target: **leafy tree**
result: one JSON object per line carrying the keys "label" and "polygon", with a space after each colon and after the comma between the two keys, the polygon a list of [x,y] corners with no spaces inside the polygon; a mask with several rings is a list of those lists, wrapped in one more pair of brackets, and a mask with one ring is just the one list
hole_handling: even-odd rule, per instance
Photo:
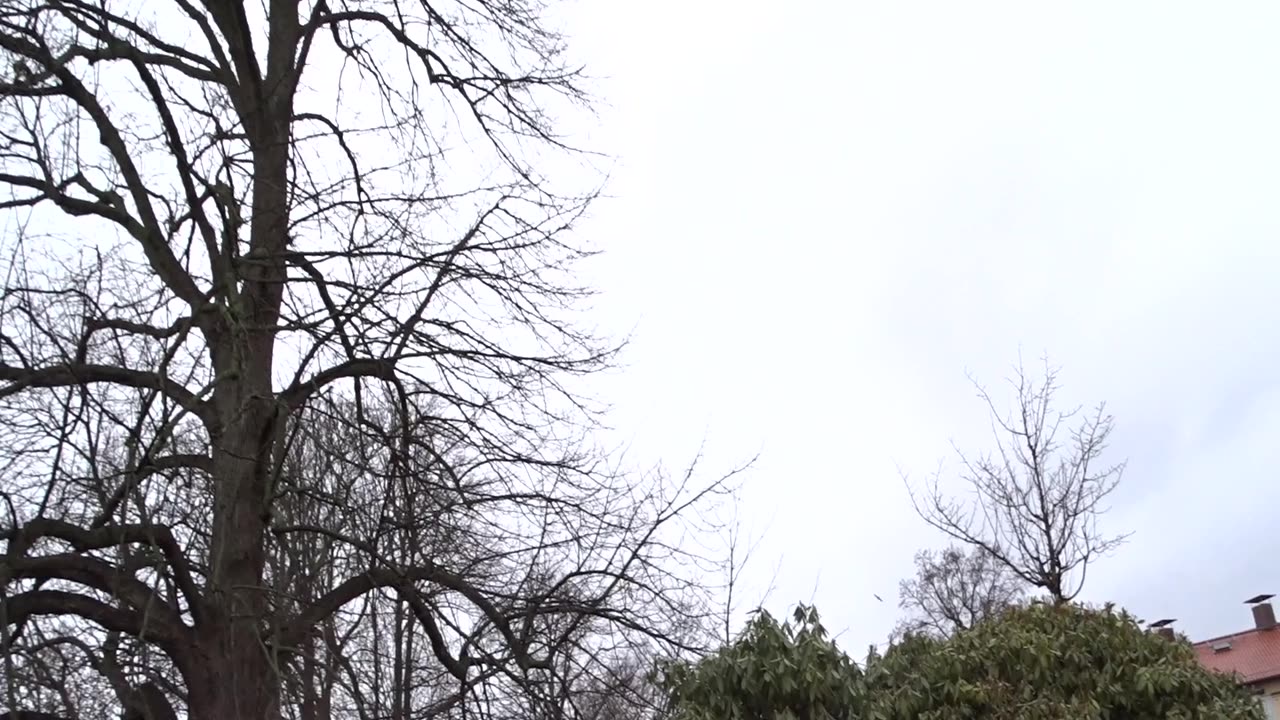
{"label": "leafy tree", "polygon": [[759,610],[733,642],[697,662],[669,662],[659,666],[658,685],[669,694],[671,715],[676,720],[846,720],[860,717],[862,698],[860,669],[829,637],[815,608],[799,605],[789,622],[780,623],[766,611]]}
{"label": "leafy tree", "polygon": [[1262,720],[1257,702],[1229,678],[1204,669],[1198,662],[1189,644],[1182,640],[1171,641],[1141,628],[1132,616],[1109,607],[1092,609],[1069,604],[1034,603],[1004,612],[1000,618],[942,640],[920,635],[911,635],[868,664],[866,676],[870,705],[866,717],[878,720],[948,720],[966,718],[1041,720],[1117,719],[1146,720],[1213,718],[1220,720]]}
{"label": "leafy tree", "polygon": [[899,607],[909,612],[894,631],[894,638],[910,633],[920,633],[943,637],[971,628],[1018,602],[1024,594],[1024,584],[1010,569],[981,548],[951,546],[939,552],[924,549],[915,555],[916,576],[901,581],[899,588]]}
{"label": "leafy tree", "polygon": [[1258,703],[1229,677],[1204,669],[1185,640],[1171,641],[1142,629],[1132,616],[1108,606],[1097,610],[1068,604],[1037,602],[1009,609],[996,617],[945,639],[909,633],[880,656],[873,649],[862,670],[826,635],[813,608],[798,607],[791,622],[780,624],[765,612],[756,616],[733,643],[696,662],[672,662],[660,667],[660,687],[667,692],[673,720],[970,720],[1154,720],[1204,718],[1219,720],[1263,720]]}
{"label": "leafy tree", "polygon": [[957,450],[961,463],[961,477],[974,500],[960,501],[942,491],[936,474],[921,493],[912,492],[912,503],[923,520],[960,542],[978,548],[1011,570],[1018,577],[1060,603],[1070,601],[1080,593],[1089,564],[1124,541],[1125,535],[1106,535],[1098,530],[1097,520],[1107,509],[1106,500],[1120,482],[1125,463],[1109,464],[1102,459],[1115,422],[1102,403],[1085,415],[1077,408],[1066,411],[1054,410],[1053,398],[1058,389],[1057,370],[1046,363],[1043,378],[1038,381],[1020,365],[1011,381],[1016,397],[1013,412],[1000,412],[989,392],[978,384],[978,393],[990,412],[997,450],[975,456]]}

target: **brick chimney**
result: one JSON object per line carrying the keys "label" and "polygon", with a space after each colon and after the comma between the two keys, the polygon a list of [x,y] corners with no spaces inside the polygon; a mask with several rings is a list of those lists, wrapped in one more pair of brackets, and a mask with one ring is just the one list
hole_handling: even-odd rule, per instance
{"label": "brick chimney", "polygon": [[1275,629],[1277,625],[1276,615],[1273,606],[1269,601],[1275,596],[1271,594],[1260,594],[1245,601],[1250,605],[1255,624],[1255,628],[1260,631],[1269,631]]}
{"label": "brick chimney", "polygon": [[1177,639],[1172,625],[1177,619],[1161,619],[1150,623],[1150,627],[1154,629],[1155,633],[1161,637],[1171,641]]}

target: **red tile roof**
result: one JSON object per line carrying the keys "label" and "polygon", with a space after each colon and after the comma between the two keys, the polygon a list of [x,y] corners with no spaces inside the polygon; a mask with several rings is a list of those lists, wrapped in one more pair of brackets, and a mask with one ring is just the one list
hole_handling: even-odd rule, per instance
{"label": "red tile roof", "polygon": [[[1280,627],[1271,630],[1263,631],[1252,629],[1244,632],[1195,643],[1194,647],[1201,663],[1212,670],[1228,673],[1239,673],[1244,683],[1254,683],[1280,677]],[[1213,649],[1216,644],[1220,646],[1228,643],[1230,648],[1217,651]]]}

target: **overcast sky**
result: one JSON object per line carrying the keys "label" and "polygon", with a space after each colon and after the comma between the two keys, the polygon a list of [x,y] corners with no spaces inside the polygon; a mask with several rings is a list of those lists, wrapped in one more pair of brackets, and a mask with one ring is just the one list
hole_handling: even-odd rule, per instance
{"label": "overcast sky", "polygon": [[1175,617],[1192,639],[1241,629],[1251,622],[1244,598],[1280,589],[1277,570],[1280,448],[1280,336],[1280,267],[1280,4],[1272,2],[1002,2],[651,0],[643,3],[580,3],[571,10],[574,47],[608,102],[591,144],[620,158],[609,191],[584,230],[607,252],[598,264],[598,321],[620,334],[636,329],[626,371],[606,385],[616,427],[642,455],[680,465],[707,438],[709,470],[763,452],[747,481],[741,513],[749,530],[766,533],[750,582],[761,589],[781,562],[771,607],[813,599],[851,652],[883,640],[898,617],[896,583],[910,572],[913,551],[943,542],[914,517],[897,468],[922,476],[948,456],[951,440],[973,450],[991,447],[985,415],[964,373],[996,385],[1019,355],[1049,354],[1063,369],[1063,403],[1106,400],[1117,419],[1113,458],[1130,464],[1103,529],[1135,532],[1130,542],[1090,573],[1085,598],[1118,601],[1144,618]]}

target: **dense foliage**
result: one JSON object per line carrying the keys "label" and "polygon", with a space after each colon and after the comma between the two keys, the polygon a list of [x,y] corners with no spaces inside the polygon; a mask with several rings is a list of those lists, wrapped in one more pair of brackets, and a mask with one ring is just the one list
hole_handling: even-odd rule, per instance
{"label": "dense foliage", "polygon": [[816,720],[858,717],[863,699],[860,668],[829,637],[814,607],[797,606],[790,622],[780,623],[766,611],[759,611],[735,641],[696,663],[671,662],[659,668],[658,683],[669,694],[671,714],[678,720]]}
{"label": "dense foliage", "polygon": [[1199,665],[1189,644],[1145,632],[1129,614],[1108,608],[1099,609],[1037,603],[1008,611],[995,621],[983,623],[944,642],[915,637],[868,665],[868,690],[875,698],[873,718],[1024,718],[1029,719],[1124,718],[1130,720],[1206,717],[1228,719],[1261,718],[1256,703],[1229,678],[1212,673]]}
{"label": "dense foliage", "polygon": [[768,718],[911,720],[954,720],[973,718],[1044,720],[1213,718],[1223,720],[1262,720],[1261,708],[1231,678],[1211,673],[1198,664],[1190,645],[1145,632],[1130,615],[1111,609],[1037,603],[1009,610],[998,617],[944,640],[911,634],[879,656],[873,652],[862,671],[825,635],[813,609],[800,608],[793,624],[780,625],[764,613],[753,620],[735,643],[696,664],[667,667],[663,678],[670,693],[674,715],[684,720],[754,720]]}

